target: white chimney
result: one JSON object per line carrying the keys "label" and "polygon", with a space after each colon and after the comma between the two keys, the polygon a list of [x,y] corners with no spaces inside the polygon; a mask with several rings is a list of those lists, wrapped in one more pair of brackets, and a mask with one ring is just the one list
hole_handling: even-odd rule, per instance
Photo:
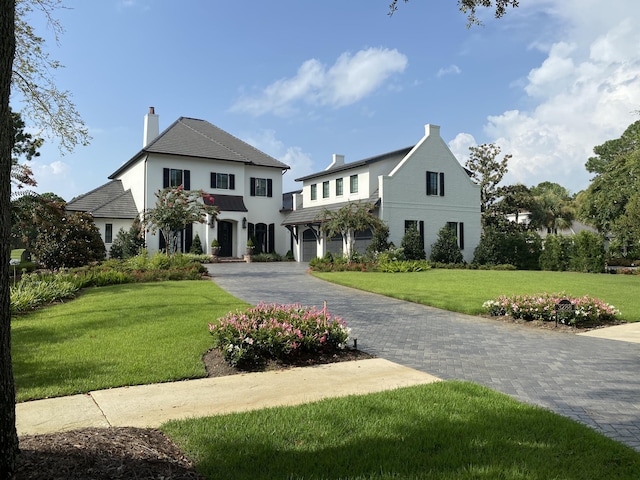
{"label": "white chimney", "polygon": [[143,144],[143,148],[149,145],[159,134],[159,116],[155,114],[155,110],[154,107],[149,107],[149,112],[145,115],[144,120]]}
{"label": "white chimney", "polygon": [[331,164],[324,170],[328,170],[339,166],[343,166],[345,162],[344,163],[345,156],[343,155],[337,154],[333,154],[333,160]]}
{"label": "white chimney", "polygon": [[440,136],[440,126],[430,124],[426,124],[425,127],[425,136],[427,137],[432,135],[435,136]]}

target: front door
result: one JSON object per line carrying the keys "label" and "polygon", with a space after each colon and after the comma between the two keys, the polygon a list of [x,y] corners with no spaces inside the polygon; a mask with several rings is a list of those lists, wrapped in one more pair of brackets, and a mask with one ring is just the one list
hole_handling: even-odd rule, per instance
{"label": "front door", "polygon": [[233,254],[233,223],[226,221],[218,221],[218,240],[220,244],[220,251],[219,256],[224,257],[231,257]]}

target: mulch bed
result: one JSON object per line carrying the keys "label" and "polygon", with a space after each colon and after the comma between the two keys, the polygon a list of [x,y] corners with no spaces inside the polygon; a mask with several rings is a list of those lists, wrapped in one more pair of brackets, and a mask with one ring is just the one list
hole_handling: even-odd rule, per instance
{"label": "mulch bed", "polygon": [[[196,471],[192,462],[168,437],[158,430],[124,427],[88,428],[71,431],[31,436],[20,437],[20,453],[17,464],[15,480],[117,480],[132,479],[181,480],[204,479]],[[347,349],[318,355],[300,356],[288,362],[270,361],[255,367],[250,371],[265,371],[371,358],[373,356],[358,350]],[[247,371],[232,367],[226,363],[218,350],[211,350],[203,358],[208,377],[218,377],[243,373]]]}

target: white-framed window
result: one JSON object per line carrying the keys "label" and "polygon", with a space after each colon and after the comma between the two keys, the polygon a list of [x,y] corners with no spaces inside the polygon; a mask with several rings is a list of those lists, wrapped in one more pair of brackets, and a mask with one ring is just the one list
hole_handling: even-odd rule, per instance
{"label": "white-framed window", "polygon": [[235,175],[233,174],[211,172],[211,180],[210,184],[211,188],[224,189],[235,189]]}
{"label": "white-framed window", "polygon": [[343,194],[343,178],[337,178],[335,183],[336,193],[337,196],[342,196]]}
{"label": "white-framed window", "polygon": [[317,198],[317,184],[312,184],[310,187],[310,196],[311,200],[316,200]]}
{"label": "white-framed window", "polygon": [[272,197],[272,179],[250,177],[250,196],[257,196]]}
{"label": "white-framed window", "polygon": [[112,243],[113,237],[113,226],[111,223],[107,223],[106,225],[105,223],[105,243],[109,244]]}

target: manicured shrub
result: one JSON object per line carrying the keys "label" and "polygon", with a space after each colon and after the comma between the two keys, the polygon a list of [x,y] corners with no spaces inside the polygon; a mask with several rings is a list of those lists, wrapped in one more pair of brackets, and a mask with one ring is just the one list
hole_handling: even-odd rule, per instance
{"label": "manicured shrub", "polygon": [[380,253],[388,250],[393,244],[388,241],[389,233],[389,228],[386,224],[382,223],[373,230],[373,235],[371,241],[367,247],[366,252],[370,255],[375,256]]}
{"label": "manicured shrub", "polygon": [[200,235],[196,233],[195,237],[193,239],[192,244],[190,248],[189,253],[197,255],[202,255],[203,253],[202,245],[201,240],[199,236]]}
{"label": "manicured shrub", "polygon": [[413,227],[407,229],[401,243],[401,247],[403,248],[404,255],[406,260],[422,260],[426,259],[426,253],[425,253],[423,241],[417,229]]}
{"label": "manicured shrub", "polygon": [[518,269],[535,270],[539,268],[539,260],[542,244],[540,237],[536,232],[526,230],[516,225],[486,226],[481,236],[480,241],[474,252],[474,258],[473,263],[484,265],[495,265],[508,264],[516,266]]}
{"label": "manicured shrub", "polygon": [[25,312],[46,304],[68,298],[73,297],[79,289],[73,282],[61,275],[50,275],[42,276],[35,274],[23,275],[20,282],[10,288],[11,306],[11,313],[13,314]]}
{"label": "manicured shrub", "polygon": [[451,264],[455,264],[464,263],[464,258],[458,245],[458,241],[454,230],[446,225],[440,229],[437,240],[431,247],[430,261]]}
{"label": "manicured shrub", "polygon": [[209,323],[209,330],[213,338],[213,347],[221,350],[226,361],[233,366],[246,367],[261,363],[268,359],[283,359],[304,353],[324,351],[345,348],[349,335],[349,330],[341,318],[332,316],[324,309],[294,305],[261,304],[245,311],[231,312],[213,323]]}
{"label": "manicured shrub", "polygon": [[431,268],[430,264],[425,260],[396,260],[394,261],[388,261],[378,262],[375,268],[376,271],[387,273],[404,273],[425,271]]}

